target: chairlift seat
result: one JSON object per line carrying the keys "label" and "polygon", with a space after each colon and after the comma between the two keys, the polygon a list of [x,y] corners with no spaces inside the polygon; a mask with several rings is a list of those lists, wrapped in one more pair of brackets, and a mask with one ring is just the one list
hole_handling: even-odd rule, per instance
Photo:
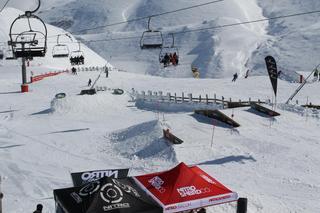
{"label": "chairlift seat", "polygon": [[34,57],[44,57],[45,55],[45,50],[41,48],[42,49],[27,49],[23,50],[21,49],[16,49],[14,53],[16,58],[20,58],[25,57],[23,58]]}

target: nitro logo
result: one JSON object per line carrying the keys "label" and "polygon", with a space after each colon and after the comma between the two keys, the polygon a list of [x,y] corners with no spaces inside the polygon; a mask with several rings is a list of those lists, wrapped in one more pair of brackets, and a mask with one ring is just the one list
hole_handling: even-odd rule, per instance
{"label": "nitro logo", "polygon": [[102,199],[103,200],[108,203],[113,204],[115,204],[121,202],[123,198],[123,193],[121,189],[116,185],[111,183],[106,183],[108,184],[103,185],[101,189],[100,190],[100,195]]}
{"label": "nitro logo", "polygon": [[206,187],[201,189],[198,189],[194,186],[186,186],[188,187],[184,187],[177,189],[177,190],[181,197],[183,197],[197,195],[210,192],[210,189]]}
{"label": "nitro logo", "polygon": [[81,175],[81,179],[85,182],[92,180],[101,179],[99,178],[108,177],[118,178],[118,172],[117,170],[113,171],[107,170],[105,171],[100,171],[86,172]]}
{"label": "nitro logo", "polygon": [[147,181],[156,189],[161,193],[164,193],[165,191],[165,189],[161,186],[165,183],[164,182],[160,177],[156,176],[151,179]]}
{"label": "nitro logo", "polygon": [[103,211],[108,212],[106,211],[111,211],[115,209],[117,209],[130,208],[130,204],[128,203],[121,203],[119,204],[115,204],[107,206],[103,206]]}
{"label": "nitro logo", "polygon": [[98,190],[100,187],[100,182],[98,181],[94,181],[96,182],[92,182],[88,184],[82,188],[81,189],[80,188],[79,195],[84,197],[87,196],[91,195],[97,191],[98,191]]}

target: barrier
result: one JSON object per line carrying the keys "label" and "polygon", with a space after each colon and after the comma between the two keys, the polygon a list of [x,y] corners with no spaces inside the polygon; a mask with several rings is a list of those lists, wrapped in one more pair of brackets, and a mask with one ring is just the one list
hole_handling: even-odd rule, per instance
{"label": "barrier", "polygon": [[164,130],[163,128],[163,134],[164,138],[165,138],[171,142],[171,143],[176,144],[182,144],[183,142],[183,140],[182,140],[171,133],[170,133],[169,129]]}
{"label": "barrier", "polygon": [[281,114],[277,112],[267,108],[255,103],[251,103],[251,108],[255,110],[257,110],[257,111],[262,113],[273,117],[275,116],[279,116]]}
{"label": "barrier", "polygon": [[31,83],[42,80],[45,78],[61,74],[61,73],[65,73],[69,71],[67,70],[65,71],[51,72],[47,73],[34,76],[32,76],[30,77],[30,81]]}
{"label": "barrier", "polygon": [[227,124],[233,127],[238,127],[241,125],[235,121],[231,118],[226,115],[220,111],[218,110],[195,110],[195,113],[198,114],[206,116],[210,118],[212,118]]}

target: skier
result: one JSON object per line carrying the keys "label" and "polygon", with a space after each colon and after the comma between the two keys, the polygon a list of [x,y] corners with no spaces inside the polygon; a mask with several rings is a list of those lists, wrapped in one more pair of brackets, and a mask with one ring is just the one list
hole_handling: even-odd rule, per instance
{"label": "skier", "polygon": [[233,76],[232,82],[235,82],[237,80],[238,76],[238,74],[236,72]]}
{"label": "skier", "polygon": [[250,69],[249,71],[249,69],[246,71],[245,78],[248,78],[249,74]]}
{"label": "skier", "polygon": [[108,74],[109,70],[107,66],[105,66],[106,79],[107,77],[108,79]]}
{"label": "skier", "polygon": [[72,74],[77,75],[77,72],[75,67],[72,67]]}
{"label": "skier", "polygon": [[43,205],[41,204],[37,204],[36,209],[33,213],[42,213]]}
{"label": "skier", "polygon": [[92,81],[89,77],[88,86],[91,86]]}

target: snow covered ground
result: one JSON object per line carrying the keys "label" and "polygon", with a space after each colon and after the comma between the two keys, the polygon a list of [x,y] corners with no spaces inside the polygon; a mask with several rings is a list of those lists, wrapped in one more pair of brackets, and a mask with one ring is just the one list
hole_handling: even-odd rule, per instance
{"label": "snow covered ground", "polygon": [[[77,76],[69,74],[62,74],[30,85],[31,93],[19,94],[20,80],[20,68],[9,65],[1,68],[0,92],[1,97],[0,120],[0,172],[4,178],[2,189],[5,194],[4,205],[4,212],[23,212],[33,209],[36,203],[41,202],[45,204],[45,212],[53,212],[52,189],[71,186],[70,172],[85,170],[113,168],[130,168],[130,175],[140,174],[168,169],[182,161],[188,164],[197,164],[210,174],[244,197],[249,198],[249,212],[316,212],[320,210],[318,202],[320,189],[319,172],[319,112],[286,110],[281,104],[278,110],[282,115],[274,119],[263,117],[247,108],[223,110],[229,117],[232,113],[242,126],[234,130],[215,122],[212,148],[211,143],[213,128],[211,120],[194,115],[192,111],[185,111],[183,106],[175,108],[176,112],[162,112],[159,103],[153,109],[141,107],[137,108],[130,95],[132,87],[137,91],[145,91],[149,90],[176,93],[191,93],[195,96],[208,94],[212,97],[213,93],[228,98],[247,100],[248,98],[265,100],[273,97],[268,77],[253,77],[246,79],[240,79],[235,83],[231,83],[229,79],[168,79],[114,71],[110,73],[110,78],[101,77],[97,85],[112,88],[122,88],[126,90],[126,94],[119,96],[112,95],[110,91],[100,92],[94,96],[78,96],[80,90],[84,89],[89,78],[95,79],[100,72],[79,72]],[[305,103],[307,95],[309,101],[319,105],[318,95],[312,91],[319,90],[320,84],[314,83],[306,86],[297,98],[301,103]],[[185,141],[182,145],[171,146],[162,139],[162,128],[168,128]],[[298,85],[279,81],[279,103],[283,103]],[[210,212],[235,212],[231,204],[210,208]],[[56,100],[51,104],[55,94],[64,91],[67,95],[65,99]],[[43,66],[38,69],[47,70]]]}
{"label": "snow covered ground", "polygon": [[[189,103],[173,104],[154,102],[141,102],[137,106],[132,98],[132,88],[138,92],[147,91],[182,94],[192,93],[194,97],[209,95],[235,100],[273,100],[273,93],[268,76],[251,76],[246,79],[240,77],[235,83],[231,82],[231,73],[245,71],[247,66],[262,71],[264,54],[275,54],[280,58],[280,67],[295,70],[304,70],[307,76],[317,61],[318,39],[315,35],[317,24],[301,32],[301,36],[309,34],[309,39],[301,41],[293,31],[286,42],[277,40],[276,29],[277,23],[261,23],[216,31],[207,31],[197,34],[181,34],[176,38],[181,54],[181,66],[164,69],[158,63],[158,51],[140,51],[137,40],[126,40],[100,43],[86,42],[91,47],[108,60],[111,64],[83,45],[87,67],[113,65],[121,71],[112,70],[107,79],[103,74],[96,85],[101,87],[125,89],[125,95],[112,95],[110,89],[92,96],[79,96],[80,91],[87,88],[88,79],[97,79],[99,72],[80,72],[76,75],[64,73],[29,85],[30,93],[20,94],[21,74],[20,62],[0,61],[0,175],[4,178],[1,186],[5,196],[3,202],[4,212],[20,213],[33,210],[38,202],[44,203],[44,212],[54,212],[53,189],[72,186],[70,172],[99,169],[130,168],[130,175],[142,174],[171,168],[182,161],[188,164],[196,164],[230,188],[249,200],[248,212],[320,212],[320,171],[319,110],[307,110],[298,106],[283,104],[300,84],[279,80],[277,110],[282,115],[274,119],[268,118],[247,108],[227,109],[222,111],[229,116],[234,113],[234,119],[242,125],[238,128],[232,129],[206,118],[194,114]],[[65,18],[61,26],[71,31],[193,5],[194,1],[178,0],[173,6],[171,1],[145,1],[141,0],[127,1],[110,1],[109,6],[103,1],[95,1],[91,5],[86,1],[55,1],[45,1],[41,15],[52,23]],[[268,15],[277,15],[266,1],[245,0],[245,4],[239,0],[219,3],[178,16],[155,19],[152,25],[168,31],[218,25],[231,22],[263,18]],[[27,69],[28,75],[32,72],[44,73],[49,71],[71,69],[67,59],[52,60],[51,50],[56,41],[50,37],[48,55],[43,59],[35,59]],[[102,29],[79,36],[85,40],[141,34],[145,27],[145,22],[139,22],[132,25],[117,26],[105,34]],[[303,104],[309,102],[320,105],[319,93],[320,82],[307,84],[291,103]],[[20,12],[10,7],[0,13],[1,41],[6,41],[9,24]],[[184,140],[184,144],[172,146],[162,138],[162,128],[170,128],[174,134]],[[316,8],[319,3],[315,0],[291,2],[290,13],[303,4],[305,10]],[[229,204],[209,208],[209,212],[235,212],[234,205]],[[202,79],[193,79],[190,70],[190,64],[199,65]],[[288,3],[271,1],[284,15]],[[65,32],[58,27],[49,26],[49,36]],[[313,18],[297,20],[297,26],[315,22]],[[313,45],[303,50],[304,56],[299,58],[303,42]],[[66,98],[55,100],[55,93],[66,92]],[[87,8],[86,19],[80,19],[83,8]],[[290,45],[294,43],[300,46],[298,51]],[[12,0],[11,7],[21,2]],[[292,22],[279,22],[287,27]],[[98,15],[97,8],[106,16]],[[18,8],[23,10],[25,5],[21,4]],[[76,17],[71,23],[69,17]],[[70,45],[71,50],[78,47]],[[259,46],[261,51],[254,52]]]}

